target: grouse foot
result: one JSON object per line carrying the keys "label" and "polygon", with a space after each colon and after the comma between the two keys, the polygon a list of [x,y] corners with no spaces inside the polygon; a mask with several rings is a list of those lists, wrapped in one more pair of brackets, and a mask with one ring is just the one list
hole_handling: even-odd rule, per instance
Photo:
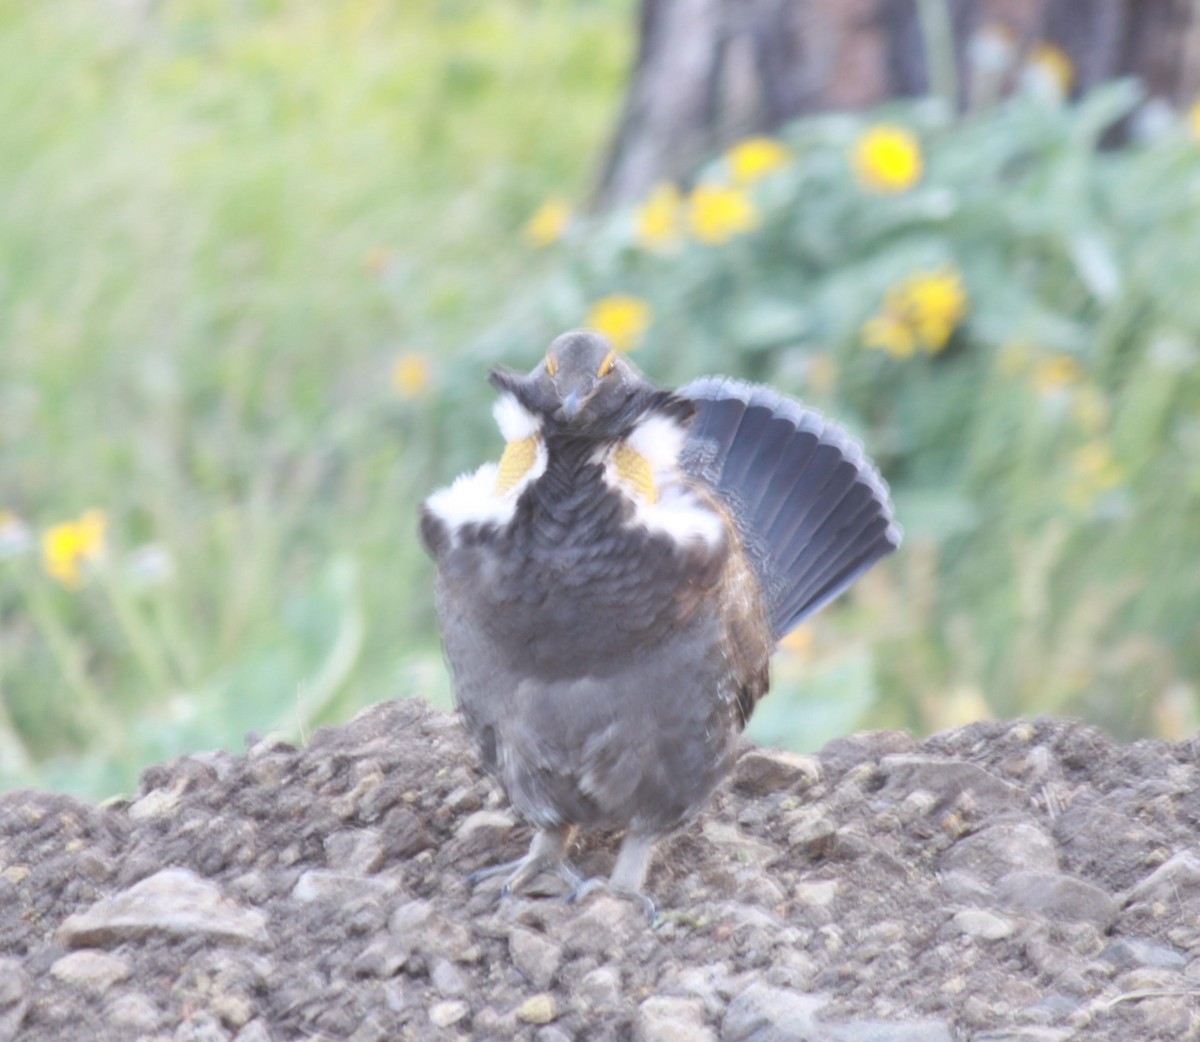
{"label": "grouse foot", "polygon": [[657,920],[657,909],[652,899],[643,893],[642,888],[654,845],[658,837],[639,833],[627,833],[623,841],[611,875],[607,881],[599,877],[591,878],[578,883],[567,897],[568,903],[576,903],[599,889],[606,889],[619,896],[632,900],[640,905],[651,925]]}
{"label": "grouse foot", "polygon": [[604,891],[632,902],[639,907],[645,916],[649,925],[654,926],[658,917],[656,905],[652,898],[639,891],[623,889],[613,885],[611,881],[601,877],[590,877],[579,882],[566,897],[567,903],[574,904],[584,900],[593,893]]}
{"label": "grouse foot", "polygon": [[473,886],[481,881],[501,875],[508,876],[500,892],[501,897],[517,893],[543,873],[556,875],[574,890],[581,885],[581,876],[565,862],[564,857],[573,829],[569,827],[558,829],[539,829],[532,840],[528,853],[517,860],[483,868],[468,875],[466,881],[468,885]]}

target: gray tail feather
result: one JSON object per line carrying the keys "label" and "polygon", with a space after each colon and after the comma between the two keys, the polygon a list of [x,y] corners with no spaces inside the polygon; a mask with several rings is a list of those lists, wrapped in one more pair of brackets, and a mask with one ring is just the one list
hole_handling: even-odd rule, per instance
{"label": "gray tail feather", "polygon": [[841,593],[878,560],[898,547],[902,535],[893,518],[887,486],[859,445],[844,430],[816,412],[768,388],[722,377],[707,377],[692,382],[677,393],[697,405],[682,458],[683,468],[713,486],[730,508],[768,600],[770,620],[776,639]]}

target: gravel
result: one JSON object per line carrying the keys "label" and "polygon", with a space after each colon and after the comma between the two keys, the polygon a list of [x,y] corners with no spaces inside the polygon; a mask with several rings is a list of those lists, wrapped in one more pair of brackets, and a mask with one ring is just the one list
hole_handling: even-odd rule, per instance
{"label": "gravel", "polygon": [[[647,883],[661,914],[650,928],[639,905],[602,891],[569,906],[554,878],[529,895],[499,899],[499,878],[467,888],[468,872],[524,853],[530,834],[483,775],[455,718],[410,701],[375,705],[346,726],[320,730],[305,749],[265,740],[238,756],[220,751],[148,768],[134,799],[97,806],[60,794],[22,790],[0,795],[0,1041],[295,1042],[302,1040],[482,1039],[740,1042],[1200,1042],[1200,742],[1118,745],[1093,727],[1047,719],[973,725],[917,741],[903,732],[875,732],[836,740],[814,757],[747,747],[729,781],[698,821],[660,845]],[[571,857],[585,875],[608,871],[618,835],[585,836]]]}

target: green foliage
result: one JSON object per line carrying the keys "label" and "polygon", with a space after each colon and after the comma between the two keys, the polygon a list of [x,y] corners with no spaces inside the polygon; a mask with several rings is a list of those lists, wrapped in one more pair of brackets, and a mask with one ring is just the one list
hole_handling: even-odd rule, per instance
{"label": "green foliage", "polygon": [[[1116,84],[1073,109],[1026,97],[955,124],[928,101],[872,116],[911,128],[921,142],[925,175],[907,191],[882,192],[855,180],[849,159],[870,121],[840,116],[802,122],[783,135],[793,162],[747,190],[762,220],[758,230],[712,246],[685,235],[674,250],[656,252],[639,243],[638,211],[606,218],[566,247],[566,264],[488,344],[528,363],[528,346],[581,319],[587,301],[613,293],[637,293],[655,316],[637,357],[647,372],[668,383],[713,370],[762,380],[797,394],[847,423],[863,438],[891,480],[907,546],[817,626],[824,655],[802,680],[781,660],[783,689],[760,733],[827,737],[825,721],[890,724],[929,729],[979,714],[1075,713],[1100,721],[1121,735],[1185,732],[1196,720],[1200,656],[1200,484],[1196,462],[1200,439],[1200,297],[1200,145],[1183,130],[1127,151],[1099,151],[1100,138],[1137,100],[1130,84]],[[966,292],[966,313],[927,343],[873,346],[872,319],[920,325],[915,278],[944,297],[958,284]],[[719,159],[697,176],[700,184],[729,182],[729,159]],[[840,633],[882,634],[872,653]]]}
{"label": "green foliage", "polygon": [[[246,3],[170,0],[139,22],[125,5],[0,0],[0,610],[0,784],[49,784],[103,795],[132,784],[141,764],[197,748],[240,744],[247,730],[297,735],[368,702],[417,692],[444,700],[447,689],[432,623],[428,568],[415,540],[415,507],[445,467],[483,451],[459,440],[457,416],[440,409],[433,392],[460,380],[452,353],[529,268],[518,231],[547,194],[580,191],[613,117],[629,48],[627,2],[450,2]],[[42,572],[37,536],[88,507],[107,514],[107,551],[79,590],[62,588]],[[391,383],[392,364],[405,351],[430,359],[432,392],[404,401]],[[482,380],[472,365],[461,382]]]}
{"label": "green foliage", "polygon": [[[654,317],[635,358],[662,384],[720,371],[775,383],[849,423],[891,478],[908,539],[903,551],[787,644],[757,725],[761,737],[810,747],[831,734],[872,723],[934,728],[976,713],[1079,712],[1126,734],[1176,731],[1194,722],[1200,659],[1200,388],[1196,370],[1200,147],[1182,134],[1124,152],[1098,152],[1095,142],[1132,99],[1122,86],[1073,111],[1024,99],[956,124],[926,103],[874,115],[918,134],[925,172],[912,188],[880,194],[856,183],[848,157],[870,120],[840,116],[800,123],[784,135],[791,162],[743,190],[759,229],[650,249],[634,211],[570,223],[564,242],[531,252],[520,230],[544,199],[582,195],[615,112],[630,44],[629,0],[217,3],[171,0],[135,22],[114,5],[0,3],[0,379],[0,785],[43,784],[102,795],[130,786],[142,763],[271,730],[295,737],[381,697],[448,697],[432,621],[429,568],[414,536],[416,503],[430,488],[499,451],[483,370],[499,360],[528,369],[549,339],[612,293],[648,300]],[[909,321],[917,276],[960,279],[966,309],[904,358],[868,345],[871,320]],[[47,575],[37,540],[89,508],[105,511],[105,552],[81,559],[77,589]],[[721,157],[698,177],[723,185],[733,168]],[[398,356],[413,364],[393,382]]]}

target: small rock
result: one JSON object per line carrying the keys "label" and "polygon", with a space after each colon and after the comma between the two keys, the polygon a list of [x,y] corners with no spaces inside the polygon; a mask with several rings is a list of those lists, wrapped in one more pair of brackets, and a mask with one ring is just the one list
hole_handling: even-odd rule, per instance
{"label": "small rock", "polygon": [[1059,868],[1057,849],[1053,840],[1046,832],[1029,822],[1022,820],[1002,822],[985,828],[976,833],[961,838],[942,855],[940,864],[941,870],[964,872],[990,885],[994,885],[1010,873],[1018,871],[1058,872]]}
{"label": "small rock", "polygon": [[177,813],[183,793],[183,784],[177,784],[169,789],[153,789],[133,802],[129,807],[127,813],[132,821],[145,821],[157,818],[169,818]]}
{"label": "small rock", "polygon": [[1054,931],[1057,941],[1076,954],[1090,959],[1099,955],[1105,946],[1104,937],[1099,927],[1094,922],[1061,920],[1055,924]]}
{"label": "small rock", "polygon": [[833,1024],[823,1024],[820,1031],[812,1036],[812,1042],[955,1042],[955,1036],[950,1024],[946,1021],[929,1019],[916,1021],[891,1021],[877,1020],[855,1021]]}
{"label": "small rock", "polygon": [[215,995],[211,1001],[211,1010],[225,1026],[235,1030],[239,1029],[248,1023],[254,1015],[254,1008],[249,1000],[240,994],[226,992]]}
{"label": "small rock", "polygon": [[621,978],[618,970],[611,966],[603,966],[587,972],[574,990],[574,994],[585,1008],[594,1011],[616,1008],[621,999]]}
{"label": "small rock", "polygon": [[384,852],[379,834],[374,829],[347,829],[333,833],[323,841],[327,864],[333,869],[363,875],[374,873],[383,864]]}
{"label": "small rock", "polygon": [[[679,993],[700,999],[710,1017],[722,1013],[726,1004],[722,994],[722,988],[728,981],[730,970],[724,962],[698,966],[681,966],[670,969],[658,982],[657,990],[670,994]],[[773,970],[777,968],[780,960],[800,953],[780,952]]]}
{"label": "small rock", "polygon": [[1083,880],[1054,872],[1023,871],[1013,873],[1002,880],[996,890],[998,898],[1010,910],[1041,915],[1053,920],[1080,921],[1093,923],[1106,930],[1116,919],[1119,909],[1116,900],[1102,889]]}
{"label": "small rock", "polygon": [[467,984],[459,970],[449,961],[441,956],[433,959],[430,969],[430,979],[436,990],[444,997],[449,997],[461,994],[466,990]]}
{"label": "small rock", "polygon": [[224,898],[216,885],[185,868],[168,868],[142,880],[125,891],[97,902],[84,911],[70,916],[60,927],[60,939],[70,947],[107,946],[157,935],[179,938],[202,937],[229,942],[245,942],[262,945],[269,944],[265,914],[246,908]]}
{"label": "small rock", "polygon": [[826,996],[801,993],[773,987],[757,982],[751,984],[736,996],[726,1010],[721,1029],[721,1042],[811,1042],[816,1012],[829,1002]]}
{"label": "small rock", "polygon": [[401,860],[409,858],[433,846],[434,842],[422,820],[409,807],[397,806],[388,811],[381,822],[380,829],[384,844],[385,857],[390,860]]}
{"label": "small rock", "polygon": [[1064,1042],[1076,1033],[1073,1029],[1031,1025],[1022,1027],[1003,1028],[974,1035],[973,1042]]}
{"label": "small rock", "polygon": [[273,1042],[270,1030],[265,1020],[259,1018],[251,1021],[242,1028],[234,1038],[233,1042]]}
{"label": "small rock", "polygon": [[793,889],[792,895],[797,902],[808,906],[825,908],[832,904],[838,893],[839,885],[838,880],[815,880],[798,883]]}
{"label": "small rock", "polygon": [[605,893],[600,893],[589,899],[587,907],[575,920],[570,934],[565,940],[568,948],[575,952],[607,958],[621,951],[631,938],[646,932],[646,921],[641,912],[635,908],[633,902]]}
{"label": "small rock", "polygon": [[272,748],[273,742],[261,742],[248,748],[247,754],[250,779],[257,785],[268,791],[273,791],[282,787],[287,781],[294,766],[294,757],[291,752],[281,753]]}
{"label": "small rock", "polygon": [[231,1035],[224,1030],[212,1015],[206,1011],[201,1011],[182,1021],[176,1029],[172,1037],[174,1042],[230,1042]]}
{"label": "small rock", "polygon": [[1185,906],[1200,896],[1200,857],[1188,851],[1182,851],[1166,861],[1151,873],[1131,887],[1127,895],[1127,903],[1163,903],[1176,910],[1174,914],[1179,915]]}
{"label": "small rock", "polygon": [[1137,938],[1121,938],[1105,948],[1099,957],[1121,970],[1137,967],[1145,967],[1169,969],[1180,969],[1187,965],[1188,958],[1174,948]]}
{"label": "small rock", "polygon": [[136,992],[119,995],[113,998],[105,1007],[105,1018],[111,1025],[127,1028],[136,1033],[148,1033],[157,1028],[161,1020],[161,1016],[155,1005],[144,995]]}
{"label": "small rock", "polygon": [[778,850],[771,845],[760,841],[742,831],[737,825],[710,819],[705,821],[702,826],[702,835],[716,848],[721,849],[739,862],[756,864],[762,866],[768,865],[778,857]]}
{"label": "small rock", "polygon": [[810,807],[788,816],[788,845],[802,851],[812,858],[819,858],[829,853],[834,844],[836,825],[818,807]]}
{"label": "small rock", "polygon": [[12,958],[0,958],[0,1042],[14,1042],[28,1008],[30,985],[30,980],[18,959]]}
{"label": "small rock", "polygon": [[782,887],[773,879],[755,866],[736,873],[736,894],[741,901],[770,908],[779,907],[786,899],[786,894]]}
{"label": "small rock", "polygon": [[548,1025],[539,1029],[535,1037],[536,1042],[573,1042],[572,1036],[569,1035],[560,1028],[554,1025]]}
{"label": "small rock", "polygon": [[716,1036],[705,1023],[705,1009],[702,1001],[694,999],[654,996],[640,1003],[634,1025],[634,1042],[716,1042]]}
{"label": "small rock", "polygon": [[487,809],[474,812],[462,820],[455,831],[456,856],[464,856],[493,851],[505,841],[518,823],[511,813]]}
{"label": "small rock", "polygon": [[509,950],[513,963],[526,979],[540,990],[549,988],[562,962],[563,954],[561,946],[556,943],[533,931],[518,927],[513,929],[509,937]]}
{"label": "small rock", "polygon": [[532,996],[524,1001],[515,1011],[516,1018],[523,1022],[533,1024],[548,1024],[556,1018],[557,1014],[555,1000],[551,994],[543,992]]}
{"label": "small rock", "polygon": [[940,888],[953,903],[991,904],[994,900],[991,886],[969,872],[951,870],[939,873],[938,880]]}
{"label": "small rock", "polygon": [[951,978],[942,983],[939,990],[944,994],[952,996],[958,996],[967,989],[967,981],[963,976],[959,975]]}
{"label": "small rock", "polygon": [[50,968],[51,974],[60,980],[80,988],[94,995],[104,995],[113,985],[129,978],[132,971],[129,961],[122,956],[95,950],[80,950],[68,954],[55,961]]}
{"label": "small rock", "polygon": [[517,1037],[518,1023],[514,1011],[503,1012],[491,1006],[485,1006],[473,1014],[471,1026],[473,1038],[492,1040],[511,1039]]}
{"label": "small rock", "polygon": [[445,796],[441,805],[456,817],[476,811],[482,806],[483,800],[479,785],[467,784],[460,786]]}
{"label": "small rock", "polygon": [[833,739],[820,750],[819,757],[822,766],[830,773],[840,773],[848,771],[864,763],[873,763],[890,754],[909,754],[916,750],[917,742],[910,733],[898,730],[879,730],[851,735]]}
{"label": "small rock", "polygon": [[439,956],[455,963],[470,963],[478,961],[481,956],[480,948],[472,939],[470,931],[464,924],[437,916],[432,916],[415,936],[415,950],[429,958]]}
{"label": "small rock", "polygon": [[440,1001],[432,1005],[428,1012],[428,1018],[435,1027],[442,1028],[447,1028],[463,1020],[469,1014],[469,1006],[465,1001],[459,1000]]}
{"label": "small rock", "polygon": [[301,874],[291,893],[292,899],[305,903],[331,898],[341,904],[355,900],[364,899],[383,900],[395,894],[399,889],[398,880],[388,877],[376,877],[319,869],[310,869]]}
{"label": "small rock", "polygon": [[733,786],[740,791],[758,795],[792,789],[806,789],[817,783],[821,776],[821,765],[817,758],[780,750],[751,748],[736,761],[733,774]]}
{"label": "small rock", "polygon": [[1138,1012],[1149,1038],[1193,1041],[1200,1036],[1200,1015],[1195,1004],[1195,992],[1184,994],[1149,996],[1139,1004]]}
{"label": "small rock", "polygon": [[404,940],[411,940],[415,945],[415,939],[424,928],[433,914],[433,906],[429,900],[413,900],[397,907],[389,918],[388,928],[391,933]]}
{"label": "small rock", "polygon": [[788,947],[776,952],[771,965],[765,976],[765,982],[775,986],[802,992],[806,992],[817,977],[819,970],[817,962],[806,952]]}
{"label": "small rock", "polygon": [[880,769],[885,781],[885,791],[905,790],[926,790],[935,794],[941,804],[956,801],[966,793],[971,793],[979,807],[999,810],[1022,805],[1022,795],[1019,789],[972,762],[919,755],[886,755],[880,762]]}
{"label": "small rock", "polygon": [[955,928],[965,935],[986,940],[996,940],[1011,936],[1014,931],[1013,925],[1009,920],[983,909],[962,909],[954,915],[952,922]]}
{"label": "small rock", "polygon": [[360,817],[365,806],[374,806],[377,791],[385,787],[385,778],[381,771],[373,768],[369,761],[361,761],[354,768],[357,780],[353,788],[329,801],[329,809],[338,818],[344,821]]}
{"label": "small rock", "polygon": [[1145,860],[1147,852],[1167,842],[1165,835],[1138,814],[1138,808],[1119,801],[1099,800],[1098,794],[1085,792],[1076,799],[1070,800],[1052,825],[1066,867],[1074,873],[1088,878],[1105,880],[1114,889],[1131,886],[1144,877],[1149,867]]}
{"label": "small rock", "polygon": [[411,956],[413,948],[410,941],[391,936],[374,939],[353,962],[354,976],[387,979],[395,975]]}
{"label": "small rock", "polygon": [[1173,992],[1185,990],[1185,979],[1173,971],[1146,967],[1139,967],[1123,974],[1115,982],[1116,986],[1122,993],[1129,994],[1148,992]]}
{"label": "small rock", "polygon": [[[1078,1006],[1076,1000],[1061,993],[1068,992],[1080,996],[1091,990],[1083,971],[1084,967],[1077,956],[1052,940],[1046,927],[1041,927],[1023,932],[1022,939],[1025,958],[1037,973],[1053,981],[1059,992],[1045,993],[1040,1001],[1033,1004],[1033,1008],[1051,1009],[1047,1004],[1056,996],[1070,1006],[1068,1013]],[[1052,1020],[1061,1021],[1065,1015],[1055,1008]]]}
{"label": "small rock", "polygon": [[898,817],[901,822],[909,824],[927,816],[937,807],[939,800],[934,793],[918,789],[908,793],[900,803],[898,810]]}

